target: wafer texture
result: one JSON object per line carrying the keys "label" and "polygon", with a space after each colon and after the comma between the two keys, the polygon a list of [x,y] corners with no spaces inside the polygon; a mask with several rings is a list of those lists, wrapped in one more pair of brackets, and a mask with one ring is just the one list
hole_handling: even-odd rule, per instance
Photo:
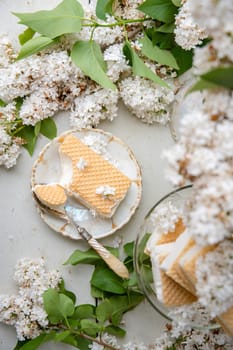
{"label": "wafer texture", "polygon": [[[96,210],[96,212],[105,217],[111,217],[119,204],[124,198],[131,184],[131,180],[119,170],[73,135],[69,134],[60,140],[61,144],[59,149],[61,154],[70,158],[72,163],[72,180],[68,188],[79,201],[89,208]],[[114,188],[114,194],[107,196],[103,196],[96,193],[96,189],[101,186],[107,186]],[[84,169],[80,169],[77,165],[81,159],[85,161],[86,165]]]}
{"label": "wafer texture", "polygon": [[224,330],[229,336],[233,336],[233,307],[232,307],[228,309],[228,310],[217,317],[217,320],[220,324]]}
{"label": "wafer texture", "polygon": [[195,241],[194,240],[190,238],[190,239],[186,245],[176,259],[172,265],[166,272],[167,275],[173,279],[179,284],[183,287],[190,292],[194,294],[194,290],[195,291],[192,287],[192,285],[186,275],[181,272],[179,268],[179,261],[182,256],[187,252],[195,245]]}
{"label": "wafer texture", "polygon": [[200,247],[199,251],[193,256],[181,265],[180,266],[180,267],[184,274],[190,282],[192,286],[192,289],[195,290],[195,286],[197,281],[196,274],[196,263],[198,258],[200,257],[204,257],[207,253],[216,249],[217,245],[212,245],[210,246]]}
{"label": "wafer texture", "polygon": [[[180,305],[190,304],[196,301],[196,297],[189,292],[179,284],[171,278],[163,271],[160,268],[160,276],[162,288],[162,300],[160,300],[165,306],[169,307],[182,306]],[[160,264],[164,258],[161,255],[160,260]]]}
{"label": "wafer texture", "polygon": [[47,184],[45,185],[36,185],[33,190],[36,195],[41,202],[48,206],[56,206],[63,205],[66,201],[67,197],[64,189],[61,185],[57,184]]}

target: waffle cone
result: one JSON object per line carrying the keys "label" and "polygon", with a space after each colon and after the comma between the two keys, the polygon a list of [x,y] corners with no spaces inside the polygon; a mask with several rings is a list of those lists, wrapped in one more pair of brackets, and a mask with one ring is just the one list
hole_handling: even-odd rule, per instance
{"label": "waffle cone", "polygon": [[[131,184],[131,180],[115,167],[73,135],[68,135],[61,139],[60,153],[70,158],[72,162],[72,169],[73,173],[71,182],[68,189],[77,197],[79,201],[88,207],[94,209],[101,215],[107,217],[111,217],[119,204],[124,198]],[[115,194],[108,197],[104,197],[100,195],[96,194],[96,189],[102,185],[107,185],[115,189]],[[81,158],[86,161],[87,165],[83,170],[78,169],[77,164]]]}
{"label": "waffle cone", "polygon": [[66,201],[67,197],[64,189],[61,185],[57,184],[49,184],[45,185],[36,185],[34,189],[33,189],[36,195],[43,204],[50,206],[56,206],[63,205]]}

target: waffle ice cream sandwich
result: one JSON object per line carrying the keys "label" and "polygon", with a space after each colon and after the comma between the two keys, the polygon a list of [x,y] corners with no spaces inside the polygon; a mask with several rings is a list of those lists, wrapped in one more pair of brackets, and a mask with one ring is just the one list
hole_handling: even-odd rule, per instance
{"label": "waffle ice cream sandwich", "polygon": [[181,257],[179,261],[179,265],[180,269],[189,281],[192,287],[191,291],[192,290],[195,294],[195,286],[197,281],[196,276],[196,263],[198,258],[203,256],[217,247],[217,245],[206,246],[202,247],[195,244],[194,246]]}
{"label": "waffle ice cream sandwich", "polygon": [[190,291],[189,284],[190,284],[188,279],[186,278],[184,279],[177,268],[178,263],[181,256],[192,247],[195,243],[190,234],[188,231],[186,231],[180,235],[174,243],[173,251],[165,258],[161,266],[161,268],[168,276],[174,280],[183,287]]}
{"label": "waffle ice cream sandwich", "polygon": [[175,229],[173,231],[169,231],[166,233],[162,233],[156,228],[155,228],[146,244],[145,253],[149,255],[156,245],[168,244],[174,242],[185,229],[182,218],[179,218],[175,225]]}
{"label": "waffle ice cream sandwich", "polygon": [[64,189],[61,185],[57,184],[47,184],[45,185],[36,185],[33,189],[34,192],[40,201],[46,205],[50,207],[53,206],[58,206],[63,205],[66,201],[67,197]]}
{"label": "waffle ice cream sandwich", "polygon": [[168,307],[174,307],[192,303],[196,301],[196,297],[190,293],[173,279],[168,276],[160,267],[163,262],[166,258],[173,250],[174,245],[173,243],[170,243],[157,246],[151,253],[152,268],[153,274],[156,293],[158,300]]}
{"label": "waffle ice cream sandwich", "polygon": [[100,215],[104,217],[112,217],[116,209],[122,200],[124,199],[131,184],[131,180],[119,170],[98,154],[76,137],[70,134],[69,134],[59,140],[60,144],[59,149],[63,173],[61,183],[68,177],[69,181],[66,180],[66,187],[79,202],[91,209],[95,210]]}

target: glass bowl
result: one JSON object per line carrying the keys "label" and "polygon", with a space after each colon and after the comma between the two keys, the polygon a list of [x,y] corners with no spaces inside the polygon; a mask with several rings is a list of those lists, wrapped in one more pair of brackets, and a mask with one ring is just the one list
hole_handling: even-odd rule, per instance
{"label": "glass bowl", "polygon": [[[135,242],[134,255],[134,265],[139,285],[145,296],[148,301],[155,310],[166,319],[169,321],[173,321],[169,315],[170,311],[175,308],[169,308],[163,305],[158,299],[156,295],[153,279],[150,257],[148,254],[145,254],[145,250],[147,242],[154,228],[151,216],[158,211],[158,209],[165,205],[169,203],[173,204],[177,209],[182,210],[190,197],[192,190],[192,185],[188,185],[177,189],[169,193],[160,199],[149,211],[146,216],[138,234]],[[205,328],[212,329],[219,328],[220,326],[214,322],[210,321],[212,322],[205,324],[205,326],[197,324],[193,322],[189,323],[192,328],[201,329]]]}

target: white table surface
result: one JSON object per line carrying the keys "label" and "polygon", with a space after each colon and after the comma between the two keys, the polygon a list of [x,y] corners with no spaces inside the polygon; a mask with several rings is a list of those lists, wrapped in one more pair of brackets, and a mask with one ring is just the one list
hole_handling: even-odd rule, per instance
{"label": "white table surface", "polygon": [[[14,267],[18,259],[25,257],[38,258],[42,256],[46,259],[46,266],[50,269],[59,268],[66,282],[66,286],[77,294],[80,303],[92,302],[89,293],[89,281],[91,273],[91,268],[85,265],[74,267],[63,267],[63,263],[76,248],[87,249],[85,242],[71,240],[51,230],[41,219],[36,210],[30,191],[30,178],[32,165],[44,145],[49,141],[45,137],[40,137],[32,158],[24,149],[15,167],[9,170],[0,167],[0,206],[1,228],[0,233],[1,237],[0,252],[1,265],[0,274],[0,294],[13,294],[18,291],[13,280]],[[102,122],[99,127],[116,135],[128,144],[133,151],[142,169],[143,187],[142,199],[139,207],[131,221],[122,229],[111,236],[101,240],[102,243],[111,245],[113,238],[117,235],[122,236],[124,243],[134,240],[145,215],[151,206],[162,196],[171,190],[171,186],[164,177],[165,162],[161,160],[161,152],[173,144],[169,129],[158,125],[148,126],[129,113],[124,106],[120,104],[118,116],[113,122]],[[148,344],[161,334],[165,321],[160,315],[156,313],[148,303],[144,302],[134,310],[125,315],[127,334],[122,342],[134,341]],[[52,8],[60,1],[54,0],[47,1],[43,0],[0,0],[0,32],[5,32],[17,42],[17,34],[21,32],[23,27],[17,24],[17,18],[10,12],[28,12],[41,9]],[[0,324],[0,350],[12,350],[16,342],[16,337],[14,328]],[[55,118],[58,128],[58,134],[70,128],[63,112],[59,113]],[[49,343],[41,347],[41,349],[56,350],[71,349],[72,346]]]}

